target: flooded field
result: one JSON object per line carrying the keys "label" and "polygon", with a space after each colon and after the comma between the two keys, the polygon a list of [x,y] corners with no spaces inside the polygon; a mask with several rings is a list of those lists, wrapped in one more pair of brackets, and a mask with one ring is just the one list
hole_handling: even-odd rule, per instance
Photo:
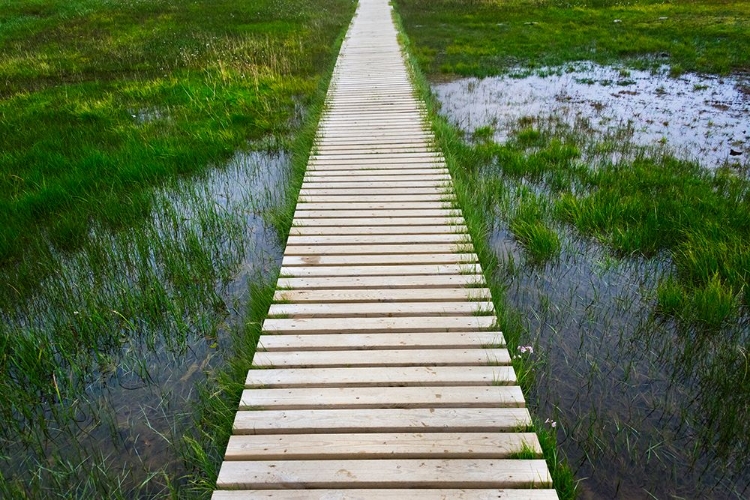
{"label": "flooded field", "polygon": [[442,104],[444,113],[468,133],[488,125],[495,129],[495,141],[503,142],[520,118],[528,116],[544,118],[554,117],[570,125],[586,126],[591,131],[604,135],[623,128],[636,144],[660,149],[665,147],[680,158],[699,161],[708,168],[730,165],[746,169],[750,161],[750,78],[721,77],[686,74],[672,79],[667,68],[658,73],[578,63],[545,75],[519,73],[506,76],[482,79],[469,78],[436,85],[432,88]]}
{"label": "flooded field", "polygon": [[15,406],[1,405],[4,418],[0,456],[0,472],[4,480],[0,495],[64,493],[81,498],[106,494],[111,497],[164,495],[181,491],[187,472],[180,453],[184,436],[190,435],[199,395],[198,386],[231,348],[232,333],[242,327],[247,310],[249,283],[264,281],[279,267],[282,250],[278,237],[264,215],[283,202],[291,166],[285,153],[240,152],[227,164],[202,177],[182,181],[153,195],[153,219],[133,229],[115,234],[95,230],[84,249],[75,253],[55,255],[49,266],[55,271],[42,283],[36,296],[19,303],[15,310],[3,312],[0,327],[4,349],[15,361],[5,368],[1,388]]}
{"label": "flooded field", "polygon": [[[504,172],[502,161],[482,168],[477,182],[500,187],[504,201],[486,214],[491,231],[489,243],[499,261],[493,277],[506,294],[507,303],[522,316],[525,330],[519,346],[534,346],[533,352],[525,350],[536,370],[529,402],[539,422],[555,423],[560,447],[574,472],[583,498],[663,499],[674,498],[741,499],[750,496],[750,404],[747,399],[750,319],[744,306],[737,317],[714,330],[658,314],[657,287],[676,273],[675,264],[667,251],[649,257],[619,254],[554,219],[548,219],[561,244],[557,257],[542,261],[531,259],[509,224],[522,201],[520,193],[529,193],[542,206],[554,207],[557,194],[548,180],[536,182]],[[533,139],[526,126],[560,122],[605,141],[617,137],[635,146],[617,150],[643,155],[672,154],[698,160],[708,169],[729,165],[734,172],[746,170],[750,141],[750,102],[745,81],[684,75],[678,78],[590,66],[584,71],[567,70],[545,76],[534,75],[484,79],[466,79],[432,86],[446,118],[474,138],[489,133],[493,142],[519,141],[519,129]],[[587,162],[585,150],[579,161]]]}

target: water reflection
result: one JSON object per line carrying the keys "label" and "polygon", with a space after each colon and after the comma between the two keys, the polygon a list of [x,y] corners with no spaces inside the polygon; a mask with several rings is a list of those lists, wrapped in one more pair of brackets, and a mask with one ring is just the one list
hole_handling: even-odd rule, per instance
{"label": "water reflection", "polygon": [[[241,326],[248,302],[248,282],[265,279],[280,265],[282,248],[275,232],[264,219],[265,212],[282,203],[289,183],[290,161],[285,153],[240,152],[226,165],[212,170],[200,179],[184,180],[154,194],[152,221],[118,234],[93,230],[88,244],[75,255],[57,254],[50,266],[57,270],[40,286],[38,294],[20,303],[15,311],[5,311],[0,329],[3,338],[27,338],[52,371],[39,380],[25,373],[28,387],[20,387],[23,377],[3,382],[14,407],[2,435],[0,470],[7,484],[15,483],[23,491],[70,491],[76,496],[111,491],[116,482],[123,483],[122,491],[146,495],[163,494],[186,474],[176,449],[198,401],[195,386],[231,347],[231,330]],[[19,344],[11,346],[11,354],[18,359],[26,358]],[[39,399],[32,395],[52,393]],[[22,399],[25,390],[32,397]]]}
{"label": "water reflection", "polygon": [[[536,380],[528,401],[539,420],[556,420],[560,447],[569,460],[585,498],[746,498],[750,493],[750,373],[747,348],[750,343],[750,319],[746,315],[717,333],[665,319],[655,313],[655,288],[661,278],[674,272],[668,254],[653,258],[617,257],[592,240],[579,237],[564,226],[556,227],[563,246],[559,259],[541,265],[525,261],[525,252],[509,232],[507,215],[497,212],[490,241],[500,263],[494,277],[507,292],[507,301],[524,317],[529,337],[520,339],[520,345],[535,344]],[[494,132],[496,142],[510,138],[522,117],[532,117],[535,123],[561,121],[575,127],[586,121],[588,130],[597,137],[612,138],[624,126],[628,141],[657,146],[681,155],[701,159],[709,168],[740,161],[745,166],[750,149],[750,103],[741,81],[688,75],[675,80],[659,75],[591,66],[587,70],[543,77],[467,79],[433,87],[448,118],[469,133],[488,125]],[[514,196],[526,189],[542,197],[550,197],[547,186],[505,176],[490,165],[478,177],[501,177],[510,198],[507,213],[513,213]]]}
{"label": "water reflection", "polygon": [[516,75],[480,79],[468,78],[435,85],[433,89],[443,107],[443,112],[465,130],[471,133],[479,127],[492,126],[495,130],[495,141],[504,142],[520,118],[527,116],[546,118],[554,116],[570,125],[585,123],[590,130],[602,135],[610,134],[614,129],[625,128],[632,134],[632,140],[638,145],[660,147],[665,145],[680,158],[698,160],[707,167],[715,168],[726,164],[744,166],[750,164],[750,81],[745,77],[722,77],[688,74],[675,78],[670,77],[666,68],[657,73],[599,66],[592,63],[579,63],[544,76],[534,74],[522,76]]}

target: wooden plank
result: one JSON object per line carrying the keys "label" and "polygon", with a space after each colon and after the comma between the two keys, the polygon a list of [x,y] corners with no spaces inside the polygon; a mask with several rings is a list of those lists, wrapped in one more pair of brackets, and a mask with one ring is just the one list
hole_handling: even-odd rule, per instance
{"label": "wooden plank", "polygon": [[344,171],[336,170],[332,171],[326,170],[308,170],[305,176],[305,180],[316,181],[328,181],[332,182],[351,181],[363,178],[370,177],[375,181],[390,178],[397,180],[401,178],[413,180],[423,176],[428,179],[442,180],[443,178],[450,179],[450,172],[445,168],[426,167],[424,168],[406,168],[398,170],[390,169],[376,169]]}
{"label": "wooden plank", "polygon": [[470,459],[509,458],[523,450],[529,450],[540,459],[542,451],[535,433],[378,433],[366,434],[356,433],[352,434],[273,435],[249,435],[231,436],[227,447],[226,460],[337,460],[433,458]]}
{"label": "wooden plank", "polygon": [[481,314],[490,316],[494,311],[493,303],[487,301],[483,302],[477,301],[472,302],[466,301],[464,302],[408,302],[404,303],[386,302],[364,303],[345,303],[331,304],[325,303],[271,304],[268,314],[268,318],[281,317],[293,318],[334,317],[366,317],[387,316],[391,317],[404,316],[458,316],[463,315],[472,316]]}
{"label": "wooden plank", "polygon": [[286,246],[342,245],[355,245],[359,246],[376,244],[380,245],[395,244],[399,245],[406,244],[428,244],[437,243],[441,244],[448,243],[454,244],[467,243],[472,242],[466,233],[442,233],[440,234],[410,234],[386,235],[289,235]]}
{"label": "wooden plank", "polygon": [[240,409],[269,409],[282,410],[305,409],[328,409],[421,408],[477,408],[520,407],[524,406],[524,399],[519,386],[452,386],[448,387],[369,387],[347,388],[319,388],[251,389],[244,390],[239,405]]}
{"label": "wooden plank", "polygon": [[293,227],[374,227],[397,226],[412,225],[416,226],[431,225],[438,225],[461,226],[465,224],[464,219],[454,212],[447,216],[427,217],[404,214],[397,217],[388,216],[387,214],[377,213],[373,214],[369,217],[341,217],[340,213],[332,214],[329,212],[321,212],[317,218],[303,218],[294,220]]}
{"label": "wooden plank", "polygon": [[415,276],[372,277],[368,276],[336,278],[325,277],[297,278],[279,278],[277,285],[278,289],[283,290],[306,289],[322,289],[341,290],[363,288],[375,289],[394,288],[435,288],[478,287],[485,288],[484,279],[482,275],[461,274],[463,275]]}
{"label": "wooden plank", "polygon": [[468,231],[466,227],[461,225],[440,225],[436,226],[422,225],[404,225],[402,226],[356,226],[352,227],[344,226],[318,226],[314,227],[304,226],[295,226],[290,229],[290,236],[315,235],[331,235],[338,234],[342,235],[369,234],[389,235],[402,234],[445,234],[449,233],[458,234],[466,234]]}
{"label": "wooden plank", "polygon": [[496,331],[484,332],[403,333],[379,333],[333,334],[328,333],[296,335],[262,335],[258,344],[258,352],[269,351],[329,351],[365,349],[369,350],[384,349],[419,349],[430,348],[461,349],[483,347],[503,347],[505,344],[502,332]]}
{"label": "wooden plank", "polygon": [[382,408],[366,410],[344,409],[329,409],[238,411],[235,417],[233,429],[236,434],[307,434],[330,433],[387,432],[508,432],[528,428],[532,423],[528,410],[524,408],[427,408],[405,409]]}
{"label": "wooden plank", "polygon": [[348,460],[344,462],[335,460],[249,461],[228,461],[223,463],[217,481],[217,486],[227,488],[288,488],[292,487],[317,488],[417,488],[518,488],[547,487],[552,484],[545,460],[449,459],[384,459],[380,460]]}
{"label": "wooden plank", "polygon": [[303,490],[218,490],[213,493],[212,500],[393,500],[398,499],[423,500],[558,500],[556,490],[550,489],[402,489],[345,489],[341,490],[321,489],[313,490],[305,489]]}
{"label": "wooden plank", "polygon": [[328,187],[316,186],[307,187],[303,186],[299,193],[300,199],[308,199],[318,196],[329,196],[344,195],[348,196],[353,194],[389,196],[394,195],[423,194],[444,194],[446,195],[453,194],[444,187],[436,186],[424,187],[424,185],[411,187],[408,182],[400,183],[378,183],[374,182],[366,183],[354,182],[356,183],[338,183],[332,184]]}
{"label": "wooden plank", "polygon": [[300,198],[297,204],[297,210],[318,211],[362,210],[427,210],[435,208],[441,208],[450,209],[455,206],[451,199],[447,197],[444,201],[427,201],[405,202],[391,201],[384,197],[382,201],[370,202],[316,202],[317,196],[306,195]]}
{"label": "wooden plank", "polygon": [[293,351],[260,351],[255,353],[252,366],[256,368],[266,367],[271,368],[293,367],[298,368],[350,367],[413,366],[467,366],[506,365],[511,362],[507,349],[487,349],[479,347],[471,349],[437,349],[433,348],[423,349],[389,349],[369,350],[360,348],[355,350]]}
{"label": "wooden plank", "polygon": [[462,270],[469,269],[474,264],[478,270],[480,266],[476,263],[478,259],[474,253],[445,253],[441,254],[412,254],[390,255],[312,255],[298,256],[290,255],[283,258],[282,267],[290,267],[299,266],[306,267],[314,265],[325,266],[348,266],[389,265],[461,265]]}
{"label": "wooden plank", "polygon": [[424,366],[406,367],[353,367],[339,368],[267,369],[249,370],[245,384],[245,388],[320,387],[366,387],[389,386],[442,386],[507,385],[516,382],[515,372],[511,366],[448,366],[428,367]]}
{"label": "wooden plank", "polygon": [[[305,197],[298,199],[298,203],[376,203],[380,204],[391,203],[402,203],[427,202],[434,203],[440,206],[446,201],[453,202],[455,198],[451,194],[433,193],[435,194],[409,195],[390,195],[386,196],[380,195],[366,195],[348,194],[326,195],[318,195]],[[391,204],[385,208],[394,208]]]}
{"label": "wooden plank", "polygon": [[269,318],[263,322],[263,333],[280,334],[300,334],[328,332],[345,333],[355,333],[400,332],[404,333],[417,332],[427,333],[432,332],[462,331],[471,330],[488,330],[493,328],[496,322],[496,318],[492,316],[451,316],[421,317],[412,316],[408,317],[387,317],[357,318],[356,322],[348,318],[295,318],[291,319]]}
{"label": "wooden plank", "polygon": [[446,264],[444,265],[371,265],[357,266],[353,265],[323,266],[322,265],[307,267],[298,266],[284,267],[280,270],[280,277],[327,277],[350,276],[354,277],[361,276],[379,276],[453,275],[469,273],[478,274],[482,272],[481,267],[477,264]]}
{"label": "wooden plank", "polygon": [[284,254],[292,256],[319,255],[364,255],[387,254],[406,254],[459,253],[466,253],[473,252],[473,246],[469,243],[462,242],[450,243],[412,243],[406,242],[402,244],[378,244],[342,245],[288,245]]}
{"label": "wooden plank", "polygon": [[381,289],[345,289],[339,290],[335,289],[309,290],[277,290],[274,295],[274,301],[279,302],[345,303],[360,302],[378,302],[443,301],[447,302],[457,300],[487,300],[491,297],[489,290],[485,288],[400,288],[396,289],[388,288]]}
{"label": "wooden plank", "polygon": [[[297,209],[294,215],[295,222],[301,225],[316,225],[316,221],[308,221],[307,219],[325,220],[326,225],[333,223],[329,219],[345,219],[362,218],[370,220],[375,219],[379,219],[380,226],[386,223],[386,219],[442,218],[451,219],[456,219],[460,217],[458,211],[438,208],[439,209],[419,210],[344,210],[332,211],[328,210],[318,211],[308,211]],[[399,225],[405,222],[394,220],[388,225]],[[366,224],[367,221],[363,221],[358,224]],[[354,225],[350,220],[349,225]]]}

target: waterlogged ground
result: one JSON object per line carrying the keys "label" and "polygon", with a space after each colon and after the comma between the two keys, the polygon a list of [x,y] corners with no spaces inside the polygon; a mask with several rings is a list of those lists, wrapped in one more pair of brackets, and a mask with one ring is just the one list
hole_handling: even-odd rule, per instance
{"label": "waterlogged ground", "polygon": [[[747,346],[750,341],[750,322],[745,309],[718,333],[668,319],[656,313],[656,284],[675,271],[666,253],[651,258],[617,257],[610,250],[558,223],[551,223],[561,242],[560,256],[541,263],[529,260],[525,249],[509,230],[509,215],[497,209],[490,243],[500,262],[494,274],[509,303],[522,316],[528,334],[519,343],[535,347],[516,354],[527,358],[535,365],[535,382],[528,400],[540,422],[555,421],[560,448],[572,467],[584,498],[746,498],[750,493],[750,407],[738,389],[749,375]],[[608,141],[619,137],[623,142],[647,146],[646,154],[669,152],[700,159],[710,169],[729,163],[741,168],[747,166],[750,100],[740,80],[684,76],[672,81],[667,75],[649,75],[597,67],[581,72],[564,72],[545,77],[470,79],[433,85],[445,115],[466,132],[480,133],[485,126],[500,143],[518,131],[519,120],[538,124],[562,122]],[[543,200],[549,187],[503,174],[501,166],[488,165],[479,176],[502,179],[508,200],[505,209],[512,213],[519,203],[514,194],[530,190]],[[644,150],[629,146],[614,149],[620,155]]]}
{"label": "waterlogged ground", "polygon": [[[236,154],[228,164],[199,178],[181,182],[154,195],[153,219],[141,227],[115,234],[94,232],[85,248],[72,255],[56,255],[51,265],[58,271],[47,279],[36,296],[2,315],[1,337],[23,336],[42,346],[70,335],[83,347],[79,353],[53,355],[46,360],[55,365],[37,369],[38,381],[28,372],[26,381],[16,371],[26,363],[32,368],[37,365],[19,345],[12,346],[18,364],[8,369],[2,388],[15,407],[2,409],[6,419],[0,444],[0,467],[5,495],[23,492],[36,496],[45,493],[83,497],[99,494],[149,496],[178,490],[186,473],[180,452],[185,434],[189,434],[199,396],[196,386],[214,366],[220,366],[223,355],[232,345],[232,332],[240,328],[247,309],[249,283],[267,279],[279,265],[283,247],[265,215],[283,202],[285,188],[289,183],[290,166],[287,154],[250,152]],[[54,385],[46,386],[51,375]]]}
{"label": "waterlogged ground", "polygon": [[684,74],[676,78],[671,77],[667,67],[655,73],[628,69],[619,69],[588,63],[579,63],[554,71],[547,70],[543,76],[518,71],[509,75],[482,79],[468,78],[436,85],[432,88],[442,104],[444,113],[468,133],[490,125],[495,131],[495,141],[503,142],[519,119],[526,116],[545,118],[553,116],[572,126],[585,127],[602,135],[624,128],[628,131],[636,144],[658,148],[665,146],[678,157],[690,160],[700,160],[705,167],[714,168],[728,164],[746,169],[750,162],[750,78],[722,77]]}

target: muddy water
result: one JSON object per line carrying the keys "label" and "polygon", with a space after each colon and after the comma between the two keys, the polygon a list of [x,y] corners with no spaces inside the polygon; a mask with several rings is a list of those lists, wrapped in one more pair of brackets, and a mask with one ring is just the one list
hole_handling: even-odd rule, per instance
{"label": "muddy water", "polygon": [[[664,274],[673,272],[668,258],[643,259],[614,257],[593,241],[579,238],[565,227],[558,227],[563,249],[559,259],[541,266],[524,262],[524,252],[510,234],[502,214],[497,214],[491,244],[500,262],[494,276],[507,291],[508,302],[523,316],[529,335],[519,345],[534,345],[533,361],[537,362],[535,387],[528,398],[533,412],[541,421],[555,421],[560,448],[574,470],[583,498],[661,499],[676,498],[748,498],[750,494],[750,405],[736,395],[736,386],[747,373],[747,354],[741,350],[750,337],[750,318],[745,317],[718,334],[698,331],[654,315],[655,285]],[[523,79],[464,80],[434,86],[445,114],[467,131],[486,125],[494,126],[497,141],[509,135],[520,117],[548,115],[556,109],[568,117],[592,116],[591,100],[560,100],[560,81],[567,81],[565,92],[576,96],[577,80],[591,78],[591,74],[568,73],[546,82],[536,75]],[[747,124],[747,117],[718,117],[719,111],[713,111],[714,123],[728,123],[721,148]],[[666,143],[682,148],[705,147],[704,137],[668,137]],[[611,96],[620,89],[596,83],[579,83],[586,91],[596,88],[617,102],[624,97]],[[684,92],[699,93],[705,90],[692,90],[696,77],[685,77]],[[492,166],[482,175],[503,175]],[[634,110],[639,104],[632,102],[619,108]],[[717,155],[712,167],[728,159]],[[600,126],[620,120],[621,116],[603,121]],[[650,125],[631,123],[633,131]],[[505,178],[511,193],[516,181]],[[737,93],[737,98],[745,107],[748,101]],[[543,186],[532,186],[543,196]],[[638,140],[648,141],[646,132]],[[630,79],[640,76],[631,71]]]}
{"label": "muddy water", "polygon": [[[122,316],[123,322],[102,321],[108,329],[125,323],[116,347],[99,353],[97,366],[72,366],[71,372],[83,372],[81,391],[65,402],[75,416],[48,420],[49,430],[36,445],[3,435],[0,469],[6,480],[25,482],[41,466],[53,472],[39,475],[58,478],[43,481],[43,487],[59,490],[59,485],[77,485],[98,475],[91,470],[102,469],[106,492],[119,480],[127,491],[145,483],[139,495],[165,494],[169,484],[176,485],[186,473],[177,450],[182,434],[189,428],[198,399],[196,387],[231,348],[232,330],[241,327],[248,301],[248,282],[264,280],[279,266],[283,250],[273,229],[264,221],[263,212],[279,204],[289,183],[290,163],[285,153],[238,153],[227,165],[214,169],[204,177],[183,182],[155,194],[153,218],[145,229],[113,235],[104,232],[91,234],[97,248],[72,255],[57,255],[54,267],[59,270],[21,310],[5,318],[7,331],[23,332],[29,329],[54,331],[61,326],[99,316]],[[202,284],[192,298],[180,297],[184,290],[174,288],[174,276],[189,275],[197,266],[206,264],[216,271],[215,281]],[[142,306],[142,289],[166,289],[166,298],[155,307],[166,309],[162,317],[145,319],[127,312],[133,303]],[[190,241],[202,248],[199,252],[186,243]],[[180,256],[194,251],[199,257]],[[145,258],[139,251],[145,245]],[[93,260],[92,255],[105,255]]]}
{"label": "muddy water", "polygon": [[469,133],[480,127],[491,126],[496,130],[495,140],[502,143],[519,119],[526,116],[547,118],[553,115],[571,125],[585,123],[588,128],[604,135],[616,128],[627,129],[636,144],[657,148],[666,147],[680,158],[697,160],[710,169],[727,164],[746,168],[750,161],[750,79],[737,77],[718,77],[687,74],[671,79],[666,69],[656,73],[609,68],[587,63],[569,67],[548,75],[506,76],[482,79],[469,78],[433,86],[433,90],[442,104],[444,113]]}

